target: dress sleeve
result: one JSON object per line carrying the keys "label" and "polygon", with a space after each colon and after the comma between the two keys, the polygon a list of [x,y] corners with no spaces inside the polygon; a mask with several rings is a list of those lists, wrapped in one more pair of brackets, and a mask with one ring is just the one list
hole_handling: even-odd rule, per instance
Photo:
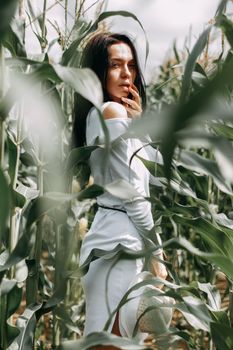
{"label": "dress sleeve", "polygon": [[[87,117],[86,134],[86,139],[87,145],[91,145],[100,143],[104,142],[104,133],[98,113],[98,111],[93,107],[90,111]],[[110,138],[110,142],[116,139],[121,135],[126,132],[128,127],[132,121],[132,119],[128,118],[115,118],[113,119],[107,119],[106,118],[105,123],[108,129]],[[104,104],[102,108],[102,112],[104,108],[105,104]]]}
{"label": "dress sleeve", "polygon": [[[135,189],[140,193],[141,197],[134,198],[133,200],[124,200],[123,204],[127,214],[137,229],[139,233],[146,233],[146,231],[151,230],[154,226],[153,217],[151,211],[151,203],[142,197],[148,196],[149,196],[149,172],[140,159],[134,156],[130,165],[130,161],[131,157],[136,150],[142,146],[139,139],[133,138],[126,138],[121,137],[127,130],[132,120],[131,118],[114,118],[110,119],[106,119],[105,122],[109,132],[111,142],[117,138],[116,142],[112,143],[108,163],[108,170],[110,174],[112,182],[116,180],[122,179],[132,184]],[[104,137],[104,135],[100,121],[96,110],[92,110],[89,115],[87,133],[87,142],[94,143],[98,140],[101,142]],[[162,243],[158,238],[158,244]],[[158,253],[162,251],[159,249]]]}
{"label": "dress sleeve", "polygon": [[[135,140],[131,139],[127,139],[119,138],[117,142],[112,147],[109,159],[109,170],[111,174],[113,181],[118,179],[122,179],[132,184],[135,189],[144,197],[149,195],[149,175],[147,170],[141,161],[136,157],[134,157],[130,165],[130,161],[131,157],[136,149],[135,144]],[[123,203],[128,215],[131,219],[139,231],[143,231],[152,229],[154,225],[151,210],[151,205],[148,201],[141,197],[138,197],[132,200],[125,200]],[[114,127],[114,123],[111,123],[110,127]]]}
{"label": "dress sleeve", "polygon": [[[149,196],[149,172],[141,161],[136,157],[134,157],[130,167],[129,166],[131,156],[138,147],[134,148],[134,141],[136,140],[128,139],[127,141],[120,137],[117,144],[112,147],[111,153],[109,159],[109,169],[112,175],[113,179],[123,179],[131,183],[136,190],[143,196],[128,200],[122,201],[129,217],[137,229],[138,232],[144,236],[147,235],[146,231],[150,231],[154,226],[154,222],[151,210],[151,203],[145,199],[143,197]],[[156,245],[161,245],[162,242],[159,234],[155,233],[153,240]],[[162,249],[157,249],[153,255],[158,255],[162,253]]]}

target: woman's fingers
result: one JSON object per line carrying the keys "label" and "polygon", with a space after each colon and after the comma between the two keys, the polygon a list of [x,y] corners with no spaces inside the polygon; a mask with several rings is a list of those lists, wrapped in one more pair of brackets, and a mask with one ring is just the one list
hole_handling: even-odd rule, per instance
{"label": "woman's fingers", "polygon": [[142,116],[141,115],[142,111],[141,107],[132,103],[132,100],[131,100],[124,98],[124,101],[122,97],[123,104],[127,112],[128,116],[128,117],[133,118]]}
{"label": "woman's fingers", "polygon": [[122,102],[127,111],[129,117],[133,118],[136,117],[140,117],[141,113],[142,113],[141,100],[137,87],[133,84],[133,85],[129,87],[129,92],[132,96],[132,98],[124,97],[122,97]]}
{"label": "woman's fingers", "polygon": [[133,98],[134,101],[141,106],[141,101],[139,93],[137,88],[134,84],[130,87],[129,88],[129,92],[132,94]]}
{"label": "woman's fingers", "polygon": [[141,116],[142,110],[141,105],[134,100],[128,98],[122,97],[122,101],[124,106],[126,109],[128,113],[128,116],[134,118],[132,117],[137,117]]}
{"label": "woman's fingers", "polygon": [[133,109],[138,110],[140,110],[141,109],[139,105],[133,100],[128,98],[122,97],[122,101],[127,104],[127,105]]}

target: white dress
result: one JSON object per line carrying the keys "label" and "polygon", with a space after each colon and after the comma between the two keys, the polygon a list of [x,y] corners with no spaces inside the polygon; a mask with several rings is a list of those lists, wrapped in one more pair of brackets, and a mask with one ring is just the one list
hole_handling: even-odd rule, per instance
{"label": "white dress", "polygon": [[[154,225],[150,202],[141,197],[134,200],[124,201],[106,192],[97,197],[97,203],[104,206],[113,207],[125,210],[126,213],[119,211],[99,207],[91,226],[82,243],[80,261],[80,265],[84,264],[94,249],[99,249],[106,252],[104,256],[92,262],[87,273],[82,279],[82,283],[86,299],[86,319],[84,335],[97,331],[102,331],[110,314],[117,306],[136,274],[140,273],[143,267],[143,259],[121,259],[114,263],[114,255],[111,251],[116,251],[119,245],[135,251],[143,249],[143,240],[139,234],[152,229]],[[89,163],[95,184],[103,186],[116,180],[123,179],[131,183],[140,194],[145,197],[149,196],[149,184],[150,174],[142,162],[137,157],[133,158],[130,168],[129,164],[132,154],[142,146],[143,142],[135,138],[124,139],[121,135],[126,132],[128,127],[132,122],[132,118],[115,118],[105,120],[109,133],[111,142],[119,137],[117,142],[111,149],[108,161],[108,165],[104,178],[101,167],[104,153],[104,149],[98,149],[92,152]],[[87,145],[93,145],[97,142],[103,143],[104,135],[96,108],[92,108],[87,117],[86,126],[86,137]],[[138,154],[139,156],[156,161],[157,154],[151,146],[145,146]],[[131,332],[124,328],[124,320],[119,319],[121,334],[128,337],[132,336]],[[111,331],[114,320],[113,319],[108,330]],[[108,102],[101,107],[103,111]]]}

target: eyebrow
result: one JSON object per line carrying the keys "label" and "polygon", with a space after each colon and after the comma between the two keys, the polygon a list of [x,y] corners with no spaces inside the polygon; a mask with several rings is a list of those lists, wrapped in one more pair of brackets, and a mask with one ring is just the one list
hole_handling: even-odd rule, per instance
{"label": "eyebrow", "polygon": [[[111,61],[115,60],[113,61],[119,61],[120,62],[124,61],[124,59],[111,57],[111,58],[108,59]],[[136,62],[136,61],[133,57],[130,61],[129,59],[129,62],[134,61],[132,62]]]}

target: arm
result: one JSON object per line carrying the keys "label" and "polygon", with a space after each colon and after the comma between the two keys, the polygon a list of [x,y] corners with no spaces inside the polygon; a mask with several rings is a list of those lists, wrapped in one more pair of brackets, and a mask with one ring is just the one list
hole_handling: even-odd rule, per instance
{"label": "arm", "polygon": [[[112,141],[117,138],[118,140],[116,144],[112,147],[109,159],[109,168],[113,180],[118,179],[123,179],[129,182],[129,166],[130,158],[134,150],[132,146],[132,139],[125,140],[119,136],[126,132],[129,124],[131,123],[132,119],[128,118],[126,110],[123,106],[115,102],[111,102],[103,106],[102,113],[109,131],[110,139]],[[151,204],[143,198],[138,198],[133,200],[124,201],[124,206],[130,218],[139,232],[145,232],[152,229],[154,225],[151,209]],[[97,135],[100,141],[104,136],[97,111],[93,109],[90,116],[89,121],[90,124],[88,128],[87,139],[87,144],[93,144]],[[145,189],[142,182],[140,174],[137,170],[140,168],[145,173],[146,169],[140,160],[135,157],[133,161],[139,165],[131,169],[131,176],[130,181],[134,187],[142,196],[146,196]],[[166,270],[165,265],[158,261],[157,257],[162,260],[163,258],[163,251],[161,249],[156,251],[151,260],[151,272],[155,275],[162,278],[166,278]],[[159,234],[156,238],[159,245],[162,243]]]}
{"label": "arm", "polygon": [[[164,279],[166,279],[168,275],[167,270],[165,264],[159,261],[158,259],[163,260],[164,260],[164,255],[163,251],[160,253],[152,256],[150,261],[150,265],[149,267],[152,274],[157,277]],[[163,285],[159,285],[156,287],[161,288],[163,287]]]}
{"label": "arm", "polygon": [[[145,189],[145,179],[149,174],[148,172],[140,160],[135,157],[133,160],[133,168],[129,167],[130,158],[135,150],[132,146],[132,140],[125,140],[121,137],[115,146],[113,146],[111,150],[109,162],[109,168],[113,179],[123,179],[131,183],[138,192],[143,196],[147,196],[147,193]],[[151,209],[151,204],[143,198],[137,198],[133,200],[124,201],[124,205],[128,215],[129,216],[139,232],[144,233],[148,230],[152,229],[154,225]],[[114,102],[110,102],[103,111],[103,115],[110,132],[110,137],[120,123],[119,118],[123,120],[127,119],[127,112],[124,106]]]}
{"label": "arm", "polygon": [[[151,211],[151,206],[149,202],[143,199],[138,199],[131,202],[124,201],[124,205],[128,215],[131,219],[138,230],[138,231],[143,232],[146,230],[151,230],[154,225],[153,219]],[[124,158],[123,150],[124,146],[124,140],[122,140],[118,146],[118,150],[112,151],[112,156],[114,156],[115,162],[112,161],[111,168],[114,172],[114,175],[118,177],[123,178],[128,181],[129,161],[128,157]],[[166,266],[157,259],[163,260],[163,250],[159,248],[154,254],[151,259],[150,264],[150,269],[153,274],[154,275],[166,280],[167,274]],[[115,103],[111,103],[104,109],[103,114],[105,120],[110,119],[119,118],[127,118],[127,113],[123,106],[119,104]],[[140,184],[141,180],[139,177],[137,180],[137,174],[133,173],[133,184],[136,189],[141,192]],[[159,245],[162,243],[160,236],[157,235],[157,241]],[[127,164],[121,162],[125,159]],[[162,288],[162,285],[158,287]]]}

